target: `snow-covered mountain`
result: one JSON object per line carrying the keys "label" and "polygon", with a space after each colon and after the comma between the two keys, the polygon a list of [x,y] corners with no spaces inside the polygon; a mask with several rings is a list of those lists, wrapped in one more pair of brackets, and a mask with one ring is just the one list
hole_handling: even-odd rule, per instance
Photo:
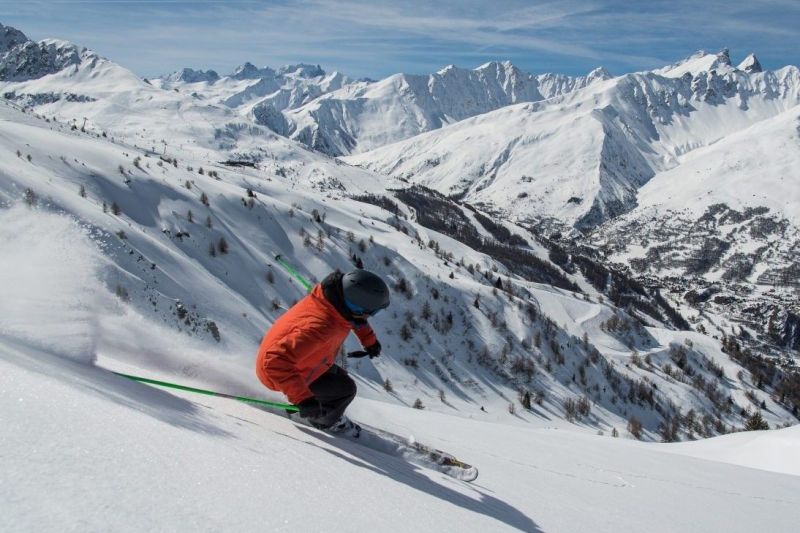
{"label": "snow-covered mountain", "polygon": [[[681,519],[680,526],[712,524],[734,487],[757,486],[778,530],[790,523],[794,503],[774,495],[793,490],[791,478],[662,454],[628,439],[673,441],[709,437],[745,427],[779,427],[796,422],[800,396],[797,374],[747,353],[737,339],[685,329],[691,303],[662,294],[604,266],[597,257],[563,250],[520,225],[493,216],[493,212],[408,183],[406,175],[389,176],[351,166],[270,131],[225,102],[271,76],[265,69],[244,67],[229,77],[191,71],[149,82],[90,51],[77,47],[78,63],[0,82],[0,240],[0,339],[3,413],[10,412],[9,453],[0,458],[16,495],[9,507],[14,529],[25,522],[35,490],[85,471],[102,485],[124,482],[63,507],[55,526],[107,523],[108,494],[129,494],[115,507],[142,528],[159,525],[139,509],[144,478],[178,466],[178,481],[200,486],[197,476],[220,476],[223,470],[243,472],[224,479],[225,486],[260,486],[249,472],[297,473],[288,457],[299,457],[341,479],[335,490],[405,499],[408,495],[435,506],[421,521],[434,530],[457,524],[471,530],[598,527],[595,509],[557,518],[576,490],[590,497],[598,490],[675,486],[674,509],[695,505],[695,520]],[[207,403],[121,381],[104,370],[115,369],[227,392],[276,399],[257,382],[251,365],[263,331],[305,291],[274,260],[280,253],[311,281],[358,263],[388,279],[393,291],[391,308],[372,320],[385,351],[377,360],[341,360],[359,382],[359,400],[353,411],[366,422],[413,435],[481,464],[484,488],[457,487],[429,472],[296,428],[287,421],[210,397]],[[256,508],[205,505],[207,494],[199,490],[179,524],[255,527]],[[720,453],[732,462],[794,474],[789,462],[774,464],[740,450],[750,438],[725,441],[716,449],[675,450],[697,456]],[[433,135],[527,106],[579,101],[582,91],[612,92],[620,78],[597,82],[564,96],[532,104],[513,105],[424,135]],[[287,527],[320,528],[338,507],[325,505],[311,513],[286,503]],[[792,143],[792,120],[777,112],[763,124],[764,132]],[[525,491],[557,491],[546,498],[554,510],[536,520]],[[320,80],[320,72],[305,66],[274,70],[274,78]],[[599,530],[640,527],[651,520],[649,512],[615,519]],[[5,64],[30,42],[4,27]],[[790,430],[762,440],[764,449],[777,450],[797,433]],[[52,461],[26,461],[32,443],[46,443]],[[741,135],[705,148],[739,150],[749,134],[741,127]],[[130,430],[92,441],[76,437],[122,426]],[[272,502],[295,502],[300,489],[275,490]],[[591,251],[632,255],[639,251],[597,243]],[[176,464],[174,454],[143,439],[158,438],[184,451]],[[146,449],[153,462],[129,477],[124,467],[141,462]],[[703,487],[705,506],[686,496],[686,486]],[[665,180],[691,179],[665,172],[650,179],[641,190]],[[746,529],[749,515],[732,513],[730,529]],[[337,515],[332,524],[361,530],[362,523]],[[114,479],[89,467],[106,464]],[[376,512],[387,525],[399,515]],[[519,459],[530,455],[547,458],[546,463]],[[204,466],[184,469],[184,457]],[[728,228],[715,211],[714,228]],[[745,222],[764,215],[748,211]],[[646,490],[641,501],[654,503]]]}
{"label": "snow-covered mountain", "polygon": [[793,109],[762,121],[684,156],[679,166],[656,175],[638,192],[638,205],[634,210],[595,229],[588,238],[612,261],[627,265],[641,277],[659,280],[696,307],[700,324],[711,316],[726,317],[731,320],[712,320],[703,326],[749,337],[759,337],[771,345],[793,352],[800,349],[800,305],[798,301],[798,250],[800,246],[800,183],[797,172],[800,167],[800,105]]}
{"label": "snow-covered mountain", "polygon": [[375,83],[359,83],[328,94],[286,114],[289,125],[289,136],[315,149],[331,155],[343,155],[362,152],[404,139],[515,103],[541,100],[573,91],[611,77],[604,69],[596,69],[585,77],[571,77],[562,75],[546,74],[538,76],[523,73],[508,61],[488,63],[474,69],[462,69],[451,65],[431,75],[397,74]]}
{"label": "snow-covered mountain", "polygon": [[[439,397],[450,398],[437,409],[485,409],[502,418],[519,393],[539,398],[543,409],[558,412],[572,395],[596,402],[595,415],[567,415],[610,430],[610,419],[623,427],[631,415],[643,422],[643,436],[654,437],[665,421],[689,409],[718,412],[720,423],[687,427],[686,432],[714,434],[729,426],[743,425],[742,413],[692,390],[690,382],[676,381],[659,368],[682,360],[684,371],[712,376],[716,365],[728,365],[716,342],[695,334],[664,328],[644,329],[633,316],[597,300],[603,298],[579,275],[559,274],[585,287],[585,296],[535,283],[535,270],[518,270],[511,257],[500,262],[416,221],[411,206],[420,199],[396,197],[397,213],[350,198],[386,198],[389,193],[379,178],[319,156],[315,163],[285,156],[282,171],[272,166],[232,168],[178,151],[157,155],[121,140],[111,141],[62,124],[29,117],[5,107],[0,132],[4,153],[0,195],[7,204],[19,198],[50,211],[70,213],[89,228],[104,252],[103,284],[125,302],[120,312],[98,319],[98,332],[122,327],[129,318],[160,323],[211,344],[211,353],[227,353],[230,364],[241,365],[241,379],[258,392],[250,367],[258,340],[268,324],[304,292],[273,262],[273,253],[284,253],[310,278],[319,279],[333,268],[352,269],[353,256],[391,281],[397,291],[392,312],[376,320],[387,355],[375,364],[360,361],[354,370],[373,390],[371,397],[412,403],[419,396],[427,405]],[[208,354],[186,357],[170,348],[147,347],[161,361],[153,366],[142,359],[140,350],[100,333],[92,344],[103,358],[148,370],[199,373]],[[765,395],[777,425],[789,420],[789,414]],[[730,385],[724,388],[744,409],[751,401]],[[658,395],[643,386],[643,377],[660,385]],[[328,165],[329,179],[318,176]],[[641,353],[630,364],[632,349]],[[534,247],[533,252],[546,257],[546,251]],[[443,208],[432,204],[429,215]],[[317,164],[310,174],[302,167]],[[390,381],[392,394],[383,388]]]}
{"label": "snow-covered mountain", "polygon": [[638,190],[658,173],[680,166],[684,154],[719,141],[758,122],[790,111],[800,103],[800,71],[794,66],[771,72],[749,72],[731,67],[727,54],[699,53],[682,62],[659,71],[631,74],[607,80],[550,100],[506,107],[411,139],[346,158],[347,162],[430,187],[491,209],[521,223],[533,223],[549,219],[586,229],[631,210],[637,203]]}
{"label": "snow-covered mountain", "polygon": [[69,67],[76,67],[81,63],[94,61],[100,59],[89,50],[61,40],[47,39],[37,43],[30,40],[20,31],[0,24],[0,80],[7,81],[21,81],[38,78],[61,71]]}
{"label": "snow-covered mountain", "polygon": [[348,162],[412,183],[422,184],[528,226],[567,234],[571,226],[592,234],[588,241],[573,231],[574,241],[601,247],[604,259],[615,262],[651,287],[669,288],[677,298],[691,302],[698,312],[731,319],[712,319],[702,327],[756,337],[779,350],[796,350],[800,344],[796,257],[800,241],[800,183],[795,170],[800,162],[800,71],[794,66],[765,72],[753,54],[733,68],[727,50],[715,55],[701,52],[657,71],[624,75],[547,101],[505,107],[407,140],[344,159]]}
{"label": "snow-covered mountain", "polygon": [[507,61],[488,63],[474,69],[463,69],[450,65],[431,75],[396,74],[380,81],[355,81],[337,72],[328,74],[317,65],[291,65],[275,70],[268,67],[258,68],[248,62],[239,67],[231,75],[220,78],[216,73],[185,69],[151,82],[161,87],[190,92],[208,101],[221,103],[282,135],[292,138],[316,150],[335,156],[368,150],[514,103],[541,100],[572,91],[611,77],[603,68],[597,68],[583,78],[554,74],[533,75],[524,73]]}
{"label": "snow-covered mountain", "polygon": [[[433,374],[422,381],[422,391],[450,391],[469,402],[502,401],[527,392],[560,406],[575,386],[615,418],[628,419],[632,400],[646,431],[654,432],[685,409],[672,393],[672,375],[660,375],[656,361],[698,359],[688,372],[711,372],[721,354],[715,341],[691,341],[699,350],[683,347],[685,322],[668,302],[620,277],[597,283],[602,267],[585,257],[579,265],[549,262],[554,253],[519,225],[503,225],[476,210],[421,190],[391,191],[404,185],[402,175],[396,180],[346,165],[245,121],[231,109],[143,81],[126,70],[86,50],[86,60],[35,79],[4,83],[0,88],[13,105],[24,104],[37,112],[33,118],[6,106],[2,138],[9,157],[4,159],[2,196],[7,200],[34,196],[52,208],[70,213],[115,242],[104,250],[118,271],[109,285],[120,285],[136,309],[201,337],[220,338],[247,361],[266,324],[299,295],[292,285],[277,288],[263,277],[272,253],[279,252],[303,265],[309,276],[319,279],[331,268],[347,268],[356,254],[367,265],[393,279],[402,295],[434,295],[420,312],[419,302],[397,303],[385,343],[406,368],[390,381],[419,383],[418,361],[428,361]],[[726,427],[741,425],[747,411],[715,407],[718,397],[701,395],[688,403],[694,410],[713,409],[718,428],[707,425],[701,431],[715,433]],[[647,380],[661,380],[662,399],[641,389],[642,372],[653,373]],[[629,364],[630,350],[650,353],[647,365]],[[476,336],[451,334],[454,327],[478,331]],[[559,370],[573,351],[575,370]],[[773,424],[789,415],[775,404]],[[595,301],[607,297],[628,312]],[[298,74],[306,69],[286,68],[275,75]],[[221,239],[231,251],[218,258]],[[365,374],[375,381],[379,373],[370,368]],[[614,369],[621,356],[626,369]],[[598,384],[589,378],[594,365]],[[640,321],[657,328],[647,332]],[[598,84],[614,87],[613,79]],[[55,96],[42,102],[41,93]]]}
{"label": "snow-covered mountain", "polygon": [[161,78],[149,80],[151,84],[158,87],[191,94],[194,98],[233,109],[240,115],[281,135],[287,135],[290,127],[284,115],[285,111],[297,108],[324,95],[355,82],[337,71],[328,75],[320,66],[303,64],[287,65],[276,70],[268,67],[259,68],[248,62],[236,68],[230,75],[221,77],[214,71],[205,71],[186,68]]}

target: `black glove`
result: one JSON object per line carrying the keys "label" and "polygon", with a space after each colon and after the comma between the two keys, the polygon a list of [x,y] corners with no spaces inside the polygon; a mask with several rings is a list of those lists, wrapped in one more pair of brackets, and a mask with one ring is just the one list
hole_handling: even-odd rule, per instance
{"label": "black glove", "polygon": [[368,354],[371,359],[380,355],[382,348],[380,342],[376,341],[376,342],[368,347],[365,348],[366,353]]}
{"label": "black glove", "polygon": [[322,417],[325,413],[325,410],[321,404],[314,396],[303,400],[297,404],[299,414],[301,418],[311,418],[313,419]]}
{"label": "black glove", "polygon": [[348,352],[347,356],[350,358],[361,358],[367,356],[371,357],[369,359],[379,356],[381,352],[381,344],[377,341],[368,347],[364,350]]}

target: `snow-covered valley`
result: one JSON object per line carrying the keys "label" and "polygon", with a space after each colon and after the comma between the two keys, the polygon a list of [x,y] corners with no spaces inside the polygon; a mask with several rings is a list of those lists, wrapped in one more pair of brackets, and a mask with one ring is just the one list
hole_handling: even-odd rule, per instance
{"label": "snow-covered valley", "polygon": [[[652,227],[700,219],[716,237],[740,227],[730,253],[748,257],[756,234],[768,244],[759,256],[776,274],[757,264],[740,281],[762,296],[765,279],[774,280],[768,302],[786,301],[785,311],[796,312],[796,288],[779,281],[797,262],[796,104],[797,92],[749,105],[763,120],[747,128],[742,117],[677,142],[677,124],[657,132],[675,146],[693,144],[687,153],[637,155],[638,183],[620,168],[598,181],[587,174],[597,161],[586,155],[610,127],[626,130],[609,115],[585,114],[586,126],[557,106],[581,108],[594,98],[618,99],[617,87],[631,81],[601,73],[577,81],[528,76],[528,92],[502,92],[461,115],[446,113],[435,131],[371,125],[400,142],[340,160],[274,126],[277,116],[301,115],[317,105],[348,106],[347,91],[372,102],[353,124],[375,120],[395,79],[360,82],[304,64],[273,70],[244,65],[229,77],[195,70],[148,81],[85,49],[60,41],[29,44],[6,26],[0,29],[0,294],[0,413],[6,429],[0,439],[0,526],[5,530],[385,530],[550,531],[654,529],[658,531],[752,530],[767,519],[771,531],[793,530],[800,476],[796,386],[791,345],[774,359],[753,361],[718,307],[697,318],[696,303],[606,269],[615,262],[640,260],[642,275],[663,276]],[[343,353],[359,346],[349,338],[339,360],[356,377],[360,395],[350,411],[356,419],[442,448],[481,468],[480,479],[470,485],[234,401],[154,388],[113,375],[114,370],[225,392],[282,401],[255,378],[254,357],[262,334],[306,290],[274,260],[279,253],[311,281],[360,264],[389,280],[393,305],[371,321],[385,349],[378,359],[347,360]],[[545,239],[530,221],[513,215],[514,200],[458,194],[441,180],[388,167],[393,149],[396,166],[436,153],[461,163],[440,176],[464,178],[465,162],[477,165],[490,145],[476,131],[498,122],[536,137],[521,166],[566,167],[535,204],[550,210],[559,194],[631,194],[634,202],[580,241]],[[497,63],[471,71],[437,73],[429,88],[452,106],[498,67],[518,77],[512,66]],[[663,83],[695,68],[681,63],[658,75],[635,74],[636,83]],[[725,187],[730,213],[719,207],[708,220],[705,190]],[[566,227],[587,213],[565,199],[574,213],[556,209],[547,215]],[[475,188],[519,197],[520,190],[498,182]],[[776,81],[765,74],[742,82],[757,92]],[[692,264],[692,252],[671,241],[677,260]],[[765,165],[757,158],[777,143],[782,153]],[[708,123],[724,107],[698,105]],[[269,105],[272,123],[259,120],[255,109]],[[757,187],[747,178],[756,167],[766,176]],[[766,424],[772,431],[728,433]],[[515,151],[495,169],[506,173]],[[710,166],[702,184],[690,178]],[[595,256],[575,251],[591,243]],[[780,84],[797,74],[787,67]],[[731,76],[749,72],[743,63]],[[718,267],[702,273],[722,277]]]}

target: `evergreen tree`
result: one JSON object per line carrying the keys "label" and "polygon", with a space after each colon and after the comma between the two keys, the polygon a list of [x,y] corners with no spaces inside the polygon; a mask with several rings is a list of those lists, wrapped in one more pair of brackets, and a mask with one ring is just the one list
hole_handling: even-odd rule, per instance
{"label": "evergreen tree", "polygon": [[762,430],[766,430],[770,429],[768,424],[763,418],[760,411],[755,411],[747,420],[744,429],[748,431]]}
{"label": "evergreen tree", "polygon": [[220,237],[220,238],[217,245],[218,250],[221,255],[227,254],[228,252],[228,244],[224,237]]}
{"label": "evergreen tree", "polygon": [[524,408],[528,410],[532,409],[531,402],[531,396],[529,391],[525,391],[521,399],[521,403]]}

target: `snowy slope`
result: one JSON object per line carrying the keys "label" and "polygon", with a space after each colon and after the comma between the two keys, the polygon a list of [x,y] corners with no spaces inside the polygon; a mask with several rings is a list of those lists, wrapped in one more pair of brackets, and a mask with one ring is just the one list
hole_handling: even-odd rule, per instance
{"label": "snowy slope", "polygon": [[[248,389],[220,356],[193,362],[195,343],[114,302],[95,277],[103,265],[88,232],[62,216],[31,213],[18,208],[0,214],[3,241],[13,245],[0,259],[3,294],[15,285],[26,298],[11,296],[13,308],[35,313],[39,335],[29,337],[4,309],[0,316],[0,410],[3,414],[0,463],[0,527],[6,531],[120,530],[241,530],[272,529],[357,531],[377,527],[384,530],[543,531],[595,530],[705,531],[716,526],[731,531],[749,531],[759,523],[776,532],[793,531],[800,477],[791,476],[793,460],[773,461],[770,467],[785,474],[775,474],[681,456],[701,452],[700,443],[658,447],[630,441],[555,429],[558,421],[545,418],[521,426],[477,417],[461,417],[358,398],[351,411],[358,419],[451,451],[481,467],[481,476],[475,484],[465,484],[386,455],[296,425],[282,417],[234,401],[154,388],[109,374],[104,367],[170,378],[169,362],[151,357],[148,344],[170,350],[183,363],[181,380],[239,393]],[[120,322],[117,328],[97,331],[97,316],[76,314],[74,301],[86,302],[87,288],[104,325]],[[49,313],[39,303],[52,292],[48,285],[38,286],[44,276],[51,277],[61,298],[51,301]],[[789,450],[797,447],[796,431],[775,434]],[[740,447],[715,440],[715,460]],[[126,364],[119,348],[128,343],[138,352]],[[7,267],[24,259],[27,268],[9,277]],[[740,452],[738,460],[764,464],[757,454]],[[654,505],[670,519],[652,522]],[[73,244],[65,251],[52,245],[66,240]],[[78,343],[62,344],[65,332]],[[103,340],[109,333],[115,344]]]}
{"label": "snowy slope", "polygon": [[717,437],[701,441],[681,443],[663,447],[664,451],[705,459],[770,471],[800,476],[800,434],[800,425],[771,432],[764,431],[746,432]]}
{"label": "snowy slope", "polygon": [[[590,110],[578,116],[568,115],[555,108],[540,108],[540,104],[520,104],[464,121],[449,127],[346,159],[350,163],[427,186],[478,205],[487,206],[517,221],[528,221],[534,216],[564,220],[578,220],[585,215],[593,197],[611,193],[608,188],[621,191],[622,199],[634,200],[636,188],[626,183],[605,183],[596,168],[603,152],[604,125],[601,118]],[[642,183],[647,177],[647,164],[642,164]],[[461,148],[470,145],[468,151]]]}
{"label": "snowy slope", "polygon": [[593,231],[589,239],[606,253],[609,260],[628,265],[640,275],[668,279],[667,284],[708,318],[704,327],[728,332],[736,328],[745,328],[752,335],[790,354],[800,347],[800,333],[795,325],[800,311],[797,296],[797,250],[800,245],[800,184],[796,170],[800,164],[800,106],[724,138],[713,145],[695,150],[682,157],[680,166],[657,174],[639,191],[637,208],[625,215],[609,222]]}
{"label": "snowy slope", "polygon": [[[527,429],[455,418],[360,400],[353,410],[363,419],[386,424],[452,450],[481,466],[481,478],[470,486],[393,458],[295,425],[283,418],[235,402],[158,390],[1,338],[0,395],[5,430],[2,434],[0,526],[6,531],[114,530],[118,531],[165,530],[181,531],[278,529],[356,531],[377,528],[386,531],[430,530],[489,531],[707,531],[715,528],[733,532],[765,528],[775,532],[794,531],[800,477],[771,473],[670,454],[643,444],[545,429]],[[654,508],[666,518],[653,522]]]}
{"label": "snowy slope", "polygon": [[[710,414],[702,424],[685,428],[685,433],[717,434],[742,425],[751,411],[717,410],[703,389],[695,393],[689,380],[677,381],[661,368],[690,334],[658,328],[646,331],[612,307],[572,293],[510,275],[505,266],[455,240],[369,204],[351,200],[348,194],[387,193],[378,177],[327,160],[327,174],[337,176],[336,187],[312,174],[276,173],[271,167],[239,170],[213,165],[198,173],[202,162],[179,156],[184,163],[178,167],[141,151],[6,108],[0,126],[0,143],[4,152],[0,197],[10,202],[33,197],[47,210],[66,211],[88,225],[106,257],[103,284],[117,293],[135,317],[148,317],[211,346],[193,349],[187,362],[177,349],[149,342],[146,356],[118,334],[104,334],[96,342],[125,363],[141,366],[143,356],[154,369],[191,376],[204,371],[208,357],[233,364],[250,391],[261,389],[250,369],[257,344],[268,324],[304,293],[273,261],[274,252],[288,257],[308,277],[319,280],[334,268],[351,269],[353,253],[396,286],[404,279],[408,298],[398,289],[392,310],[375,319],[387,356],[374,362],[360,361],[350,368],[370,384],[362,393],[368,397],[409,405],[419,398],[429,407],[462,416],[477,413],[486,418],[512,421],[564,415],[565,403],[586,396],[595,407],[579,421],[590,429],[623,430],[630,415],[642,420],[645,438],[656,438],[666,420],[690,409]],[[728,365],[716,342],[696,342],[691,370],[713,378],[704,357]],[[766,417],[774,427],[793,419],[765,393],[755,393],[771,407]],[[541,406],[512,416],[507,411],[525,391],[540,399]],[[750,405],[737,381],[719,382],[734,405]],[[100,330],[119,331],[126,319],[109,316],[97,320]],[[503,275],[508,294],[496,291],[494,270]],[[630,364],[633,349],[653,362]],[[619,330],[606,331],[603,324],[612,319],[623,321]],[[281,168],[306,167],[302,161],[280,160]],[[649,382],[656,382],[663,395],[648,393]],[[730,377],[738,373],[735,365],[724,372]],[[222,254],[220,240],[225,239],[228,253]]]}
{"label": "snowy slope", "polygon": [[698,219],[711,203],[723,203],[736,210],[765,206],[774,214],[800,225],[800,184],[796,171],[800,164],[800,104],[772,118],[766,119],[725,137],[710,146],[699,148],[686,154],[675,168],[656,174],[638,193],[638,210],[651,211],[655,208],[662,211],[688,210]]}

